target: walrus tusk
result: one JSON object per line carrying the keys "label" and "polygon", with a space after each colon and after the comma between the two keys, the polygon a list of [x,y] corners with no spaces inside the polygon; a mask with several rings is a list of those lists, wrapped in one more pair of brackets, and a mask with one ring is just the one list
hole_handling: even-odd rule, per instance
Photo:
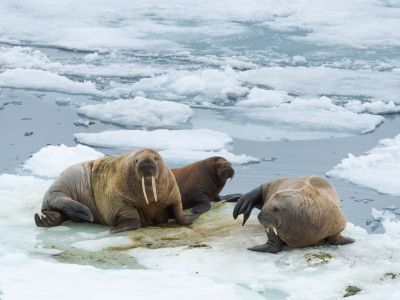
{"label": "walrus tusk", "polygon": [[266,228],[267,233],[269,233],[269,227]]}
{"label": "walrus tusk", "polygon": [[278,236],[278,234],[276,228],[277,227],[272,227],[273,230],[276,235]]}
{"label": "walrus tusk", "polygon": [[155,178],[156,177],[152,176],[152,186],[154,198],[156,203],[157,201],[157,192],[156,187]]}
{"label": "walrus tusk", "polygon": [[145,183],[144,176],[142,176],[142,187],[144,196],[147,204],[149,204],[149,200],[148,200],[145,188]]}

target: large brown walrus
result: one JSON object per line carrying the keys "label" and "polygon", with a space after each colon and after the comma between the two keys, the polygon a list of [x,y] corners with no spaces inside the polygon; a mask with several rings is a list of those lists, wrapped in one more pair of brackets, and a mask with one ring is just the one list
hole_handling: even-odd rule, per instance
{"label": "large brown walrus", "polygon": [[230,162],[224,158],[216,156],[217,157],[212,157],[187,165],[181,168],[171,169],[174,175],[178,184],[184,209],[191,208],[191,213],[200,214],[206,212],[211,208],[211,201],[217,199],[227,180],[228,179],[234,177],[234,170]]}
{"label": "large brown walrus", "polygon": [[160,224],[173,217],[178,224],[185,225],[191,224],[198,215],[184,215],[180,194],[175,178],[158,153],[151,149],[142,149],[135,152],[128,152],[120,155],[107,157],[74,165],[64,170],[60,176],[52,185],[44,196],[42,208],[43,217],[35,213],[35,222],[38,227],[46,227],[57,226],[66,220],[80,222],[84,221],[113,226],[110,232],[115,233],[131,230],[146,226]]}
{"label": "large brown walrus", "polygon": [[294,248],[321,245],[327,242],[334,245],[345,245],[355,241],[340,234],[346,225],[346,219],[340,207],[339,196],[330,183],[320,176],[307,176],[305,177],[287,177],[265,183],[241,197],[235,207],[233,213],[235,220],[240,214],[244,215],[243,226],[254,207],[261,209],[257,219],[265,227],[268,238],[267,243],[249,248],[249,250],[274,253],[281,251],[284,244]]}

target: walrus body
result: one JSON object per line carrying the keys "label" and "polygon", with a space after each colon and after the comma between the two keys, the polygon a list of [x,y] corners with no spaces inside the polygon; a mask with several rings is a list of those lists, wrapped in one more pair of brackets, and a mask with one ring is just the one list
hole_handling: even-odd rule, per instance
{"label": "walrus body", "polygon": [[182,204],[185,209],[190,208],[192,213],[200,214],[211,209],[211,200],[218,198],[219,194],[225,185],[228,178],[232,178],[234,175],[234,171],[229,161],[222,157],[210,157],[210,158],[199,161],[180,168],[172,169],[172,171],[176,179],[181,194]]}
{"label": "walrus body", "polygon": [[266,229],[268,240],[266,244],[253,247],[248,250],[275,253],[281,251],[284,244],[294,248],[298,248],[323,244],[327,242],[336,245],[342,245],[354,242],[355,240],[341,236],[341,231],[346,227],[346,219],[340,207],[340,201],[337,193],[330,183],[320,176],[308,176],[304,177],[291,177],[283,178],[266,183],[244,195],[240,198],[234,209],[233,215],[235,220],[240,213],[244,215],[243,226],[254,207],[261,209],[258,219]]}
{"label": "walrus body", "polygon": [[112,226],[111,233],[120,232],[146,226],[159,224],[167,221],[171,218],[175,218],[178,224],[191,224],[197,215],[185,216],[183,212],[180,194],[175,178],[158,153],[151,149],[143,149],[136,152],[128,152],[120,155],[107,157],[74,165],[66,169],[53,184],[44,196],[42,208],[43,217],[35,216],[36,225],[40,227],[48,227],[60,225],[63,221],[68,220],[79,222],[85,221]]}

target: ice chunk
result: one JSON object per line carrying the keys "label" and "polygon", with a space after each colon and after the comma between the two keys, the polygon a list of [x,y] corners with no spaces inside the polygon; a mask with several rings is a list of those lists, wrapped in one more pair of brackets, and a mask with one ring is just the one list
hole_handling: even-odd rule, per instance
{"label": "ice chunk", "polygon": [[103,104],[86,105],[82,106],[78,109],[78,113],[86,116],[90,118],[98,119],[102,121],[125,126],[128,127],[140,126],[147,127],[163,127],[161,126],[173,127],[187,122],[193,114],[192,108],[184,104],[167,101],[160,101],[148,99],[141,97],[135,97],[134,99],[126,100],[118,100],[107,102]]}
{"label": "ice chunk", "polygon": [[227,145],[232,143],[232,139],[226,134],[222,132],[205,129],[187,130],[180,130],[158,129],[153,131],[137,130],[124,130],[106,131],[98,133],[77,133],[74,136],[78,142],[96,147],[115,148],[128,150],[147,147],[153,148],[158,150],[167,149],[193,150],[206,151],[215,151],[223,149]]}
{"label": "ice chunk", "polygon": [[23,165],[23,169],[28,171],[35,175],[43,177],[57,177],[63,170],[72,165],[78,163],[99,158],[104,156],[103,154],[87,146],[79,145],[72,147],[70,147],[63,145],[58,146],[52,145],[44,147],[32,155]]}
{"label": "ice chunk", "polygon": [[392,101],[386,103],[380,100],[377,100],[369,102],[362,102],[358,100],[354,100],[350,101],[345,104],[345,108],[346,108],[355,112],[360,113],[382,114],[386,114],[399,113],[400,111],[400,105],[396,104]]}
{"label": "ice chunk", "polygon": [[79,82],[73,81],[63,76],[47,71],[32,69],[27,69],[18,68],[14,69],[8,69],[1,73],[0,74],[0,87],[24,88],[29,89],[40,90],[55,91],[68,94],[83,94],[102,95],[101,91],[97,90],[95,85],[89,81]]}
{"label": "ice chunk", "polygon": [[340,162],[340,163],[327,173],[328,175],[344,179],[360,185],[372,188],[380,192],[395,195],[400,195],[400,187],[399,183],[400,173],[400,135],[399,135],[392,139],[384,139],[380,141],[378,146],[366,152],[366,155],[356,156],[350,154]]}
{"label": "ice chunk", "polygon": [[[316,131],[329,132],[334,136],[338,133],[359,134],[366,133],[374,130],[378,125],[384,121],[384,117],[368,114],[359,114],[334,104],[328,97],[323,97],[314,99],[304,99],[298,98],[288,103],[283,103],[277,106],[263,108],[265,107],[247,108],[251,105],[247,105],[245,110],[242,108],[236,112],[248,118],[259,120],[268,123],[279,124],[286,126],[290,126],[298,130],[299,128]],[[253,103],[260,104],[264,104],[260,101],[253,101]],[[241,103],[244,103],[252,100],[245,100]]]}
{"label": "ice chunk", "polygon": [[257,88],[252,88],[246,98],[246,99],[240,101],[236,104],[237,106],[254,107],[269,107],[278,106],[283,103],[292,101],[294,98],[288,95],[286,91],[268,90]]}
{"label": "ice chunk", "polygon": [[325,95],[359,96],[370,97],[380,99],[386,102],[393,101],[400,104],[399,92],[400,82],[400,77],[397,73],[339,69],[324,67],[308,67],[301,66],[297,67],[268,67],[240,72],[238,76],[241,81],[268,86],[277,90],[282,90],[296,94],[316,96]]}

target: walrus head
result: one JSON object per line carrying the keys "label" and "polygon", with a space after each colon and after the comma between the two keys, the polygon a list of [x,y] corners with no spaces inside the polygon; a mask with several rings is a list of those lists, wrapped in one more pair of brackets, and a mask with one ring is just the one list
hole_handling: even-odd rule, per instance
{"label": "walrus head", "polygon": [[299,199],[300,195],[295,191],[283,191],[274,194],[264,205],[261,211],[258,216],[259,222],[263,225],[267,232],[271,229],[277,236],[279,230],[292,230],[291,225],[300,223],[296,221],[299,217],[297,213],[300,209],[297,209],[297,205],[301,202]]}
{"label": "walrus head", "polygon": [[146,184],[145,184],[147,180],[151,180],[152,189],[153,193],[154,201],[156,202],[158,201],[157,196],[156,179],[159,175],[162,167],[162,159],[158,152],[152,149],[145,148],[135,152],[134,159],[135,169],[137,177],[141,180],[143,194],[147,204],[149,204],[149,202],[146,191]]}
{"label": "walrus head", "polygon": [[215,157],[215,167],[216,173],[220,181],[225,182],[227,179],[232,178],[233,178],[234,174],[234,168],[233,170],[232,165],[229,161],[222,157]]}

